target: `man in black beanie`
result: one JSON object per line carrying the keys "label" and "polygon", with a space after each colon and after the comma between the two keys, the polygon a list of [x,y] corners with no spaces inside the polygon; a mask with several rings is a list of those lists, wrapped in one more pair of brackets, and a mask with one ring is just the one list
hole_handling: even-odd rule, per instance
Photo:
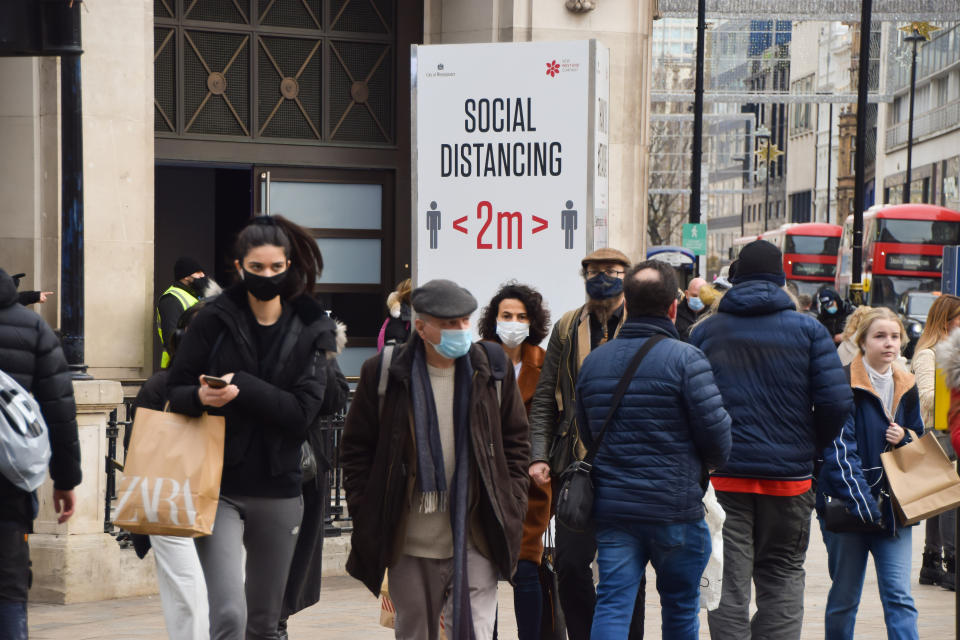
{"label": "man in black beanie", "polygon": [[[783,288],[785,280],[780,249],[759,239],[745,246],[731,271],[732,288],[722,297],[717,313],[694,328],[689,342],[703,351],[713,367],[714,377],[732,421],[732,449],[727,463],[714,471],[711,479],[726,517],[723,529],[724,571],[720,606],[707,614],[712,638],[799,640],[803,621],[804,568],[814,496],[812,485],[814,459],[838,436],[852,405],[852,393],[830,335],[816,319],[799,312]],[[755,584],[757,613],[750,619],[751,578]]]}
{"label": "man in black beanie", "polygon": [[176,329],[178,320],[183,311],[197,303],[203,297],[208,281],[203,269],[197,260],[191,257],[179,257],[174,266],[174,281],[161,295],[157,303],[156,314],[157,328],[163,350],[161,361],[161,368],[166,368],[169,364],[170,358],[167,348],[167,341]]}

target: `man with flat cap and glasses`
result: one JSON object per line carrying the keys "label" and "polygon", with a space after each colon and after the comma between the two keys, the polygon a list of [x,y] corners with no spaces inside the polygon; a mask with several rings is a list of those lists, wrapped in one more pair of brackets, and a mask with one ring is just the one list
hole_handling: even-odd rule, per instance
{"label": "man with flat cap and glasses", "polygon": [[[587,453],[577,424],[575,387],[580,367],[589,353],[617,336],[625,320],[623,277],[632,264],[625,254],[613,248],[602,248],[587,255],[581,262],[587,300],[583,306],[565,313],[554,326],[546,351],[544,363],[532,402],[530,415],[531,453],[530,478],[541,485],[551,482],[551,475],[558,476],[572,461],[582,459]],[[596,601],[596,594],[591,566],[597,550],[594,530],[574,531],[556,522],[556,567],[558,575],[560,601],[570,640],[588,640],[590,634]],[[643,614],[645,583],[640,583],[629,638],[635,640],[643,637]]]}
{"label": "man with flat cap and glasses", "polygon": [[347,571],[377,595],[389,566],[389,591],[396,609],[395,637],[421,640],[438,638],[441,612],[448,640],[491,639],[496,615],[497,579],[514,573],[518,558],[528,485],[529,441],[526,413],[513,371],[498,343],[473,343],[469,319],[478,304],[469,291],[448,280],[431,280],[411,292],[415,331],[406,343],[389,347],[363,364],[356,393],[347,416],[341,446],[345,493],[354,528]]}

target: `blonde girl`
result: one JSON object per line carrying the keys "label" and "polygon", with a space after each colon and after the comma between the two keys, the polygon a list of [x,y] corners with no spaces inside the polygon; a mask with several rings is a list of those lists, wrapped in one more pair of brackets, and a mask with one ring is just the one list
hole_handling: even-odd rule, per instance
{"label": "blonde girl", "polygon": [[[899,318],[888,308],[874,308],[862,316],[855,339],[859,352],[846,369],[854,396],[854,407],[840,434],[824,451],[824,463],[817,482],[817,510],[828,555],[828,568],[832,583],[825,610],[825,640],[852,640],[869,555],[873,555],[888,637],[909,640],[918,639],[917,612],[910,590],[912,544],[911,527],[900,527],[888,497],[889,489],[880,460],[880,454],[889,447],[897,447],[922,434],[923,428],[914,376],[895,364],[901,353],[905,331]],[[827,529],[824,512],[827,502],[839,502],[863,524],[855,531],[839,532]]]}

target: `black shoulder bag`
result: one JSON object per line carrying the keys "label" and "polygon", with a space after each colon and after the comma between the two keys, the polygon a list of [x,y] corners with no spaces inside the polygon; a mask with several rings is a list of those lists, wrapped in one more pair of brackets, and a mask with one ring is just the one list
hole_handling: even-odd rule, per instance
{"label": "black shoulder bag", "polygon": [[[637,352],[629,364],[615,391],[603,424],[594,441],[583,460],[574,461],[560,474],[560,487],[556,507],[556,515],[559,521],[567,527],[576,531],[584,531],[592,520],[594,492],[591,476],[592,465],[598,449],[602,442],[606,431],[629,384],[643,359],[656,344],[668,336],[657,334],[649,338]],[[584,429],[589,425],[582,425]]]}

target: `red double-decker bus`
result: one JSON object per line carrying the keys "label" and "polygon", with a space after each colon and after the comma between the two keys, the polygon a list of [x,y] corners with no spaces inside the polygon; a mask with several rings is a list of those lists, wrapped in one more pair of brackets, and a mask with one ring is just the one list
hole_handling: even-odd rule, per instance
{"label": "red double-decker bus", "polygon": [[778,247],[783,255],[783,268],[787,280],[795,285],[799,293],[806,293],[815,298],[817,290],[825,284],[833,284],[836,273],[838,251],[842,229],[839,225],[820,223],[795,223],[784,225],[777,229],[765,232],[759,235],[747,236],[734,240],[730,258],[735,260],[744,246],[758,239],[766,240]]}
{"label": "red double-decker bus", "polygon": [[[960,212],[936,205],[920,204],[876,205],[864,213],[862,274],[866,301],[872,306],[885,306],[895,309],[902,294],[908,291],[940,291],[943,245],[960,245]],[[852,274],[853,215],[845,221],[840,250],[840,265],[836,279],[836,286],[841,295],[847,296]]]}
{"label": "red double-decker bus", "polygon": [[825,284],[834,284],[842,228],[838,225],[822,223],[797,223],[784,225],[777,229],[763,233],[761,237],[777,246],[783,254],[783,267],[787,281],[795,284],[799,293],[805,293],[814,297],[818,289]]}

